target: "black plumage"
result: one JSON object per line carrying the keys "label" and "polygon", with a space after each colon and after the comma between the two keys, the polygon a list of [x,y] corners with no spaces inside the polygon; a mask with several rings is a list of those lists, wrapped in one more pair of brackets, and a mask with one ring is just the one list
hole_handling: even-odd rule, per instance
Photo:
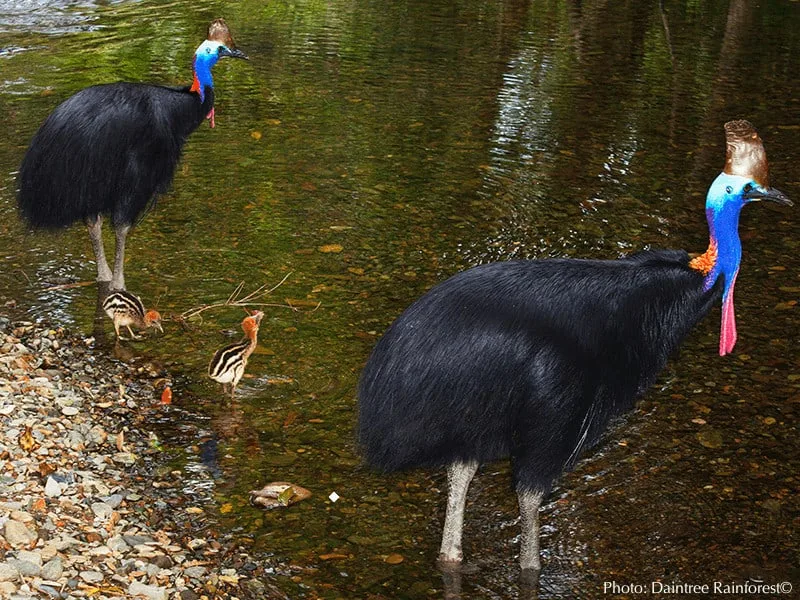
{"label": "black plumage", "polygon": [[[57,229],[82,221],[88,226],[97,265],[98,281],[109,282],[111,289],[124,289],[124,249],[128,231],[170,186],[183,147],[188,137],[207,117],[213,120],[214,94],[211,69],[221,56],[247,58],[241,51],[231,49],[233,41],[225,21],[217,18],[209,27],[208,38],[195,52],[193,85],[183,87],[171,87],[123,82],[92,86],[79,91],[56,107],[33,137],[20,168],[18,202],[21,216],[32,228]],[[110,218],[116,233],[116,248],[113,272],[107,265],[101,234],[103,217]]]}
{"label": "black plumage", "polygon": [[702,275],[688,266],[689,256],[682,251],[651,251],[620,260],[570,260],[514,261],[485,264],[455,275],[421,297],[391,325],[376,346],[360,380],[360,441],[368,463],[385,471],[473,460],[481,463],[512,456],[516,481],[528,489],[547,492],[555,478],[601,435],[610,419],[630,409],[638,395],[649,387],[677,345],[720,296],[720,286],[704,292]]}
{"label": "black plumage", "polygon": [[19,207],[26,221],[35,228],[61,228],[80,221],[88,221],[100,214],[109,215],[114,226],[134,224],[145,209],[169,188],[186,139],[202,122],[213,106],[214,98],[213,88],[207,88],[203,103],[186,87],[176,88],[153,85],[120,82],[85,88],[61,103],[47,118],[30,143],[19,173]]}

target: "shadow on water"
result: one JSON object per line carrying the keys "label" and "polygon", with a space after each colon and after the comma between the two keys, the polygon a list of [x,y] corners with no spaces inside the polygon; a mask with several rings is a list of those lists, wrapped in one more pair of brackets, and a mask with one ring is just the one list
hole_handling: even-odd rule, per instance
{"label": "shadow on water", "polygon": [[[7,121],[0,184],[0,297],[40,316],[94,335],[99,346],[115,351],[109,322],[96,318],[90,246],[81,226],[55,236],[25,233],[15,217],[14,172],[35,129],[56,103],[87,84],[121,80],[186,83],[192,52],[210,18],[225,14],[250,63],[217,66],[217,128],[202,127],[190,138],[172,190],[129,237],[128,287],[170,319],[164,335],[117,346],[117,353],[146,354],[173,373],[174,406],[160,425],[171,462],[186,473],[184,493],[191,499],[199,470],[213,473],[218,527],[264,558],[264,567],[295,598],[443,598],[532,598],[535,594],[516,579],[517,511],[507,466],[485,466],[469,492],[464,550],[480,569],[447,582],[434,567],[444,506],[442,472],[413,472],[384,477],[362,468],[353,442],[357,375],[379,335],[400,311],[430,286],[462,268],[492,260],[554,256],[613,257],[649,246],[705,250],[707,235],[702,205],[706,187],[722,166],[722,122],[744,116],[757,125],[770,155],[773,183],[796,199],[800,196],[797,174],[800,7],[797,3],[707,2],[452,2],[224,2],[20,2],[0,20],[0,107]],[[538,598],[599,598],[606,584],[800,581],[797,570],[799,361],[797,351],[800,237],[795,214],[764,206],[746,209],[741,228],[746,253],[737,293],[740,337],[735,356],[716,357],[718,310],[700,325],[634,414],[608,435],[605,445],[562,479],[543,510],[543,563]],[[258,348],[236,399],[229,403],[203,374],[214,349],[239,337],[240,308],[213,309],[186,323],[177,317],[189,309],[223,301],[242,280],[247,292],[289,278],[269,296]],[[249,505],[248,492],[278,479],[311,488],[313,497],[286,510],[258,511]]]}

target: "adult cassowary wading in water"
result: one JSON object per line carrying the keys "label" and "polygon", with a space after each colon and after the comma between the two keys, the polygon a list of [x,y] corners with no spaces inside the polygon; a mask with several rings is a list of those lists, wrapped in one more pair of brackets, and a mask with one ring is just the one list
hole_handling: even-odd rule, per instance
{"label": "adult cassowary wading in water", "polygon": [[[110,282],[110,289],[125,289],[124,272],[124,248],[127,234],[145,210],[169,188],[183,145],[190,134],[208,117],[214,127],[214,91],[211,70],[221,57],[247,58],[244,53],[233,48],[233,41],[225,21],[217,18],[208,28],[208,38],[196,50],[193,61],[193,82],[191,86],[173,87],[122,82],[88,87],[78,92],[59,105],[47,118],[33,138],[20,168],[18,201],[22,217],[31,227],[49,229],[62,228],[81,220],[87,224],[96,260],[98,282]],[[116,249],[113,273],[106,262],[101,232],[103,216],[110,218],[116,232]]]}
{"label": "adult cassowary wading in water", "polygon": [[756,130],[746,120],[726,123],[727,165],[708,190],[706,212],[710,233],[708,252],[691,261],[686,252],[675,250],[647,251],[617,260],[556,259],[499,262],[474,267],[439,284],[410,306],[389,328],[377,344],[361,376],[359,387],[359,443],[367,464],[385,472],[423,466],[447,466],[449,493],[439,560],[444,569],[457,573],[462,561],[462,528],[467,489],[480,463],[511,457],[521,516],[520,564],[526,578],[537,578],[540,570],[538,509],[556,478],[601,437],[611,419],[629,410],[654,381],[670,355],[718,299],[722,298],[721,356],[731,352],[737,339],[732,298],[742,253],[737,224],[743,205],[760,199],[791,205],[784,193],[769,187],[766,155]]}

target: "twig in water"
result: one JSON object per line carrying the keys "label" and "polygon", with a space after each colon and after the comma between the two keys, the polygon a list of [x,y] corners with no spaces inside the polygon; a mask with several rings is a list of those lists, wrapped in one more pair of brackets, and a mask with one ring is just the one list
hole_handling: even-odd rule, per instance
{"label": "twig in water", "polygon": [[291,273],[287,273],[280,282],[268,289],[268,284],[262,285],[252,292],[246,295],[242,296],[245,284],[244,280],[238,284],[225,301],[201,306],[193,308],[184,312],[179,315],[180,319],[185,320],[195,317],[208,310],[218,308],[230,306],[242,307],[253,306],[266,306],[273,307],[288,308],[296,312],[299,309],[289,304],[279,304],[258,302],[258,300],[268,295],[278,288],[287,280]]}

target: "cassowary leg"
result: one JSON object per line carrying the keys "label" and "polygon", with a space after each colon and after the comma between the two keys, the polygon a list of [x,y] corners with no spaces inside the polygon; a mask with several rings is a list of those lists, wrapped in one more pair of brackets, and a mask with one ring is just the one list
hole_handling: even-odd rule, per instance
{"label": "cassowary leg", "polygon": [[460,566],[463,557],[462,550],[462,532],[467,490],[479,466],[476,462],[455,462],[448,467],[448,496],[447,507],[439,558],[439,565],[444,568],[451,568]]}
{"label": "cassowary leg", "polygon": [[541,568],[539,538],[539,510],[544,495],[539,491],[525,490],[518,489],[518,499],[521,521],[520,556],[520,565],[524,576],[537,578]]}
{"label": "cassowary leg", "polygon": [[108,265],[105,255],[102,237],[102,226],[103,216],[98,214],[93,220],[91,218],[87,219],[87,225],[95,257],[97,270],[97,281],[107,282],[112,280],[112,272]]}
{"label": "cassowary leg", "polygon": [[115,225],[116,241],[115,257],[113,275],[111,285],[111,289],[125,290],[124,269],[124,258],[126,238],[130,229],[130,225]]}

